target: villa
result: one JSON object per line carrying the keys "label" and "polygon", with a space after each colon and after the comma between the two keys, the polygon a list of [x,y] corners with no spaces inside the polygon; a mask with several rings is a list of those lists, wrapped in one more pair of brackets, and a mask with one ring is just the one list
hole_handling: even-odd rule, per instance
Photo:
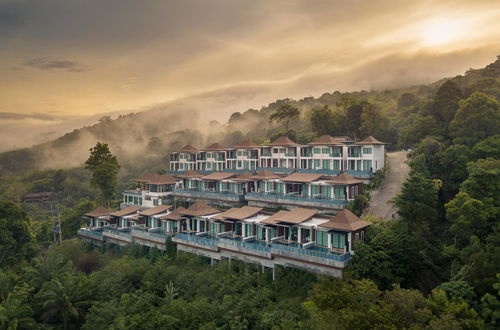
{"label": "villa", "polygon": [[[164,205],[141,211],[137,209],[134,213],[130,207],[126,212],[104,212],[102,207],[84,215],[88,220],[88,226],[79,230],[79,235],[82,239],[99,245],[109,243],[123,246],[132,243],[165,249],[168,237],[177,245],[177,250],[205,256],[213,260],[230,259],[240,260],[273,269],[277,266],[294,267],[321,274],[340,277],[354,250],[357,241],[364,240],[366,228],[370,225],[347,210],[343,210],[334,216],[321,215],[318,209],[296,207],[290,210],[282,210],[274,213],[266,212],[263,208],[252,206],[235,207],[224,210],[217,209],[199,200],[187,209],[181,207],[174,210]],[[122,218],[122,221],[108,221],[106,225],[94,219],[110,218]],[[123,221],[127,217],[134,220]]]}

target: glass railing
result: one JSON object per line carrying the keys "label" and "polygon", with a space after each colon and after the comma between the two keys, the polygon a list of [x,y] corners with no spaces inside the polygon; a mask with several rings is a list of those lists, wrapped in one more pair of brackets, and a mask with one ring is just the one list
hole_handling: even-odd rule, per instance
{"label": "glass railing", "polygon": [[103,231],[98,229],[94,230],[90,229],[82,228],[78,230],[78,234],[81,236],[83,236],[95,238],[99,240],[102,240],[103,238]]}
{"label": "glass railing", "polygon": [[285,156],[290,157],[296,157],[297,156],[296,153],[291,153],[287,152],[286,154],[285,152]]}
{"label": "glass railing", "polygon": [[216,197],[223,197],[236,198],[241,199],[243,196],[243,194],[234,193],[225,191],[201,191],[197,190],[181,189],[175,189],[174,192],[179,193],[184,193],[195,196]]}
{"label": "glass railing", "polygon": [[350,259],[350,253],[337,253],[332,251],[328,252],[323,252],[306,249],[294,247],[293,246],[277,243],[273,243],[272,246],[273,249],[278,249],[287,251],[308,256],[316,257],[321,258],[344,262]]}
{"label": "glass railing", "polygon": [[299,202],[309,203],[312,202],[324,204],[341,205],[348,204],[349,200],[338,200],[326,197],[324,198],[314,198],[306,196],[286,195],[275,194],[265,193],[247,193],[246,196],[252,198],[268,201],[271,199],[281,199]]}
{"label": "glass railing", "polygon": [[191,242],[192,242],[203,245],[212,246],[217,246],[217,240],[208,236],[195,236],[190,234],[180,233],[176,233],[175,236],[177,238]]}
{"label": "glass railing", "polygon": [[240,240],[227,238],[219,238],[219,241],[222,243],[231,245],[239,247],[257,250],[264,252],[271,252],[270,247],[267,246],[262,244],[258,244],[254,243],[244,242]]}

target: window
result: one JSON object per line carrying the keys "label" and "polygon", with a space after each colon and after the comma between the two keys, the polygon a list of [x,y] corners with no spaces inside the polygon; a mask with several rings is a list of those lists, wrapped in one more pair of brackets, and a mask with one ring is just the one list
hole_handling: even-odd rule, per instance
{"label": "window", "polygon": [[328,242],[327,244],[328,238],[328,233],[323,231],[317,231],[316,234],[316,244],[320,246],[328,246]]}
{"label": "window", "polygon": [[372,154],[372,148],[363,148],[363,154]]}
{"label": "window", "polygon": [[320,154],[321,152],[321,148],[313,148],[313,153],[316,154]]}
{"label": "window", "polygon": [[363,160],[363,171],[371,171],[372,169],[372,161],[370,160]]}
{"label": "window", "polygon": [[356,241],[359,240],[359,233],[356,233],[355,235],[355,239]]}
{"label": "window", "polygon": [[325,169],[330,169],[330,161],[328,160],[323,160],[323,164],[322,168]]}
{"label": "window", "polygon": [[334,160],[333,163],[333,169],[336,170],[340,170],[340,160]]}
{"label": "window", "polygon": [[329,148],[322,148],[322,153],[325,154],[329,154]]}
{"label": "window", "polygon": [[251,224],[245,224],[245,234],[247,237],[252,236],[254,235],[253,230],[253,225]]}
{"label": "window", "polygon": [[361,231],[361,240],[365,241],[364,240],[364,231]]}
{"label": "window", "polygon": [[261,240],[265,240],[265,228],[261,226],[257,226],[257,239]]}
{"label": "window", "polygon": [[319,168],[321,164],[321,160],[317,159],[315,159],[314,162],[314,168],[317,169]]}
{"label": "window", "polygon": [[333,233],[332,236],[332,246],[333,248],[344,249],[346,246],[346,235],[343,233]]}

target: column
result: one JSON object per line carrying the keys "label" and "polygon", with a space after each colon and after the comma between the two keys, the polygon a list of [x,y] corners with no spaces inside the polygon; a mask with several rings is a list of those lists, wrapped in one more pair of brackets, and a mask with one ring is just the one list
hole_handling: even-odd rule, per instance
{"label": "column", "polygon": [[267,243],[270,243],[271,242],[271,238],[269,236],[269,228],[265,227],[265,238]]}
{"label": "column", "polygon": [[197,219],[197,226],[196,231],[199,232],[201,231],[201,220],[199,219]]}
{"label": "column", "polygon": [[301,229],[302,228],[298,227],[298,242],[301,243]]}
{"label": "column", "polygon": [[184,221],[186,221],[186,225],[187,231],[188,231],[192,230],[190,228],[190,219],[189,218]]}
{"label": "column", "polygon": [[242,223],[242,237],[246,237],[246,224],[244,223]]}
{"label": "column", "polygon": [[171,232],[171,228],[172,222],[171,221],[167,221],[167,233],[170,233]]}
{"label": "column", "polygon": [[350,231],[347,236],[348,242],[348,251],[352,251],[352,234]]}
{"label": "column", "polygon": [[330,250],[332,246],[332,241],[331,237],[332,239],[332,235],[329,231],[328,234],[328,240],[327,245]]}

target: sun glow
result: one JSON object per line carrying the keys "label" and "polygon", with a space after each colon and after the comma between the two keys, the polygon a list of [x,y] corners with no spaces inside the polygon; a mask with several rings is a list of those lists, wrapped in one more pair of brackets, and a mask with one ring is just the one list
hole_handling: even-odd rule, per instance
{"label": "sun glow", "polygon": [[459,39],[464,36],[464,28],[463,23],[454,20],[444,19],[434,19],[436,20],[429,21],[424,24],[424,26],[421,37],[423,41],[423,43],[429,46],[436,46],[450,43],[455,41]]}

